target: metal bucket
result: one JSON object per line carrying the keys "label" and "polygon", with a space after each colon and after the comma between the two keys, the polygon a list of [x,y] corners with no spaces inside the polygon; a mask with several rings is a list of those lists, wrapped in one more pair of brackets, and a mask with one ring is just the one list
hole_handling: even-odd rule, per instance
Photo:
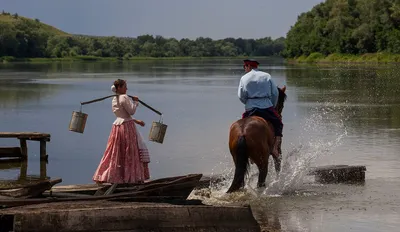
{"label": "metal bucket", "polygon": [[84,131],[88,115],[84,113],[80,112],[73,111],[71,120],[69,126],[69,130],[74,132],[83,133]]}
{"label": "metal bucket", "polygon": [[150,131],[149,136],[149,140],[152,141],[157,142],[162,144],[164,140],[164,138],[166,133],[167,125],[166,125],[161,122],[153,122]]}

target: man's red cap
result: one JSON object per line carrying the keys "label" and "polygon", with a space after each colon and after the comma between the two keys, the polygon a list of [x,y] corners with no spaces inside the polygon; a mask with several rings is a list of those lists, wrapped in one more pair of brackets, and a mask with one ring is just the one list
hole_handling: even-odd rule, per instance
{"label": "man's red cap", "polygon": [[243,61],[245,65],[250,65],[252,67],[258,67],[259,63],[258,61],[251,59],[247,59],[243,60]]}

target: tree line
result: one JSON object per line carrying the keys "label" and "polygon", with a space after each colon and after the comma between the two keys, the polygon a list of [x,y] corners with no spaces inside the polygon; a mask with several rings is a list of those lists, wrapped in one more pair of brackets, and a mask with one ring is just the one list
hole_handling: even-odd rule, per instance
{"label": "tree line", "polygon": [[285,48],[282,54],[286,57],[294,58],[304,55],[308,56],[313,53],[319,53],[326,55],[335,53],[360,55],[361,54],[383,52],[398,54],[400,53],[400,0],[328,0],[317,5],[310,11],[299,15],[296,23],[291,28],[287,34],[285,44]]}
{"label": "tree line", "polygon": [[221,56],[225,57],[240,56],[278,56],[284,50],[284,38],[273,39],[269,37],[257,39],[227,38],[219,40],[214,40],[210,38],[199,37],[193,40],[189,39],[185,39],[165,38],[161,36],[143,35],[134,38],[109,36],[105,37],[81,35],[71,35],[45,24],[41,23],[38,19],[34,20],[22,17],[17,14],[12,14],[4,12],[0,16],[7,17],[7,20],[0,20],[0,56],[10,56],[20,58],[35,58],[39,57],[48,58],[79,56],[109,57],[128,58],[139,56],[144,57],[216,57]]}

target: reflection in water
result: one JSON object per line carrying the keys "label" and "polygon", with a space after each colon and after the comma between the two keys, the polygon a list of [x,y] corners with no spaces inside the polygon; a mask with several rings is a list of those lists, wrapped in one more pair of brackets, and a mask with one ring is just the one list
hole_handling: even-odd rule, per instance
{"label": "reflection in water", "polygon": [[47,98],[56,93],[61,86],[57,85],[41,84],[32,82],[32,80],[28,79],[8,79],[5,75],[0,72],[0,108],[18,108],[22,105],[30,104],[39,105],[43,99]]}
{"label": "reflection in water", "polygon": [[[345,121],[351,125],[348,126],[365,127],[366,122],[368,126],[378,127],[400,127],[400,109],[398,106],[400,103],[400,88],[398,88],[399,78],[399,71],[397,67],[391,66],[383,68],[379,67],[338,66],[330,69],[317,68],[301,69],[289,69],[285,70],[286,75],[289,83],[299,87],[304,88],[299,95],[299,102],[316,103],[315,109],[322,109],[321,104],[329,105],[332,109],[332,113],[339,112],[338,118],[347,117]],[[309,110],[309,107],[304,110]]]}
{"label": "reflection in water", "polygon": [[50,179],[47,175],[47,161],[40,161],[40,166],[39,170],[32,171],[33,174],[28,174],[28,165],[29,161],[26,160],[24,161],[18,159],[12,160],[0,159],[0,172],[3,171],[9,172],[12,171],[17,171],[18,173],[17,178],[5,177],[0,176],[0,187],[10,187],[14,185],[18,185],[26,183],[31,183],[39,180]]}

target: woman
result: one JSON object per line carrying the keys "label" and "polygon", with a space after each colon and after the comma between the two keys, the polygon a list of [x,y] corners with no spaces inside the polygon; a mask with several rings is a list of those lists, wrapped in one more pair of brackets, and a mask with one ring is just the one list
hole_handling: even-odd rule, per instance
{"label": "woman", "polygon": [[150,161],[148,150],[139,132],[136,127],[135,123],[143,126],[146,124],[142,121],[133,118],[130,116],[135,114],[138,104],[138,99],[136,96],[131,98],[126,94],[127,88],[126,81],[117,79],[112,87],[112,91],[118,95],[113,98],[112,103],[112,109],[117,118],[116,119],[113,124],[104,155],[94,175],[93,179],[97,184],[104,183],[141,183],[150,178],[148,164]]}

